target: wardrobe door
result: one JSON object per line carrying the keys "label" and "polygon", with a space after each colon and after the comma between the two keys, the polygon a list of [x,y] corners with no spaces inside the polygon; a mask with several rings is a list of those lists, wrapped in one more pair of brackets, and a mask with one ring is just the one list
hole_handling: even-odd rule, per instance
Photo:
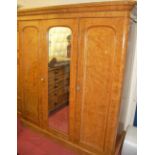
{"label": "wardrobe door", "polygon": [[[53,19],[51,20],[47,20],[41,22],[43,40],[42,45],[42,52],[41,54],[42,60],[40,64],[42,67],[41,71],[41,75],[44,75],[45,81],[42,85],[42,93],[41,97],[42,103],[42,125],[48,130],[55,133],[55,131],[69,137],[69,139],[74,139],[74,127],[75,122],[74,118],[75,114],[75,97],[76,91],[75,87],[76,83],[77,55],[77,46],[78,20],[74,19]],[[66,130],[62,130],[54,125],[54,120],[53,122],[52,116],[54,111],[61,110],[61,103],[65,102],[67,100],[67,109],[68,109],[66,114],[61,116],[61,122],[55,122],[61,124],[58,126],[65,126]],[[63,96],[66,88],[67,90],[67,96]],[[65,84],[67,87],[62,86]],[[63,118],[66,117],[66,120]],[[67,83],[66,80],[63,79],[67,79]]]}
{"label": "wardrobe door", "polygon": [[37,21],[20,21],[19,25],[20,37],[20,45],[22,66],[21,74],[20,74],[22,77],[22,114],[23,118],[36,124],[39,124],[39,105],[40,101],[39,100],[40,80],[40,63],[39,59],[40,45],[40,33],[39,22]]}
{"label": "wardrobe door", "polygon": [[88,18],[80,20],[80,36],[78,64],[77,93],[76,120],[76,138],[78,143],[83,146],[93,151],[100,153],[104,155],[110,155],[113,153],[115,142],[117,129],[119,108],[120,104],[120,99],[124,62],[126,45],[127,33],[127,29],[128,20],[121,18]]}

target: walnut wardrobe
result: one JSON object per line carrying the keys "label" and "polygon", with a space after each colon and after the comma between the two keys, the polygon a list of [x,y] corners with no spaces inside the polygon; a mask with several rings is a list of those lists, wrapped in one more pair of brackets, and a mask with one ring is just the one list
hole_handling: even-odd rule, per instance
{"label": "walnut wardrobe", "polygon": [[[23,123],[27,124],[49,135],[54,136],[68,144],[90,154],[113,155],[115,151],[120,105],[123,79],[126,57],[128,38],[130,23],[130,13],[136,2],[131,1],[117,2],[112,2],[92,3],[47,7],[31,9],[24,9],[18,10],[18,86],[18,102],[17,106],[18,114],[22,117]],[[48,114],[64,105],[68,105],[68,125],[67,132],[65,133],[55,129],[49,128]],[[52,55],[59,55],[56,60]],[[50,59],[49,53],[50,49],[52,54]],[[51,41],[49,39],[51,35]]]}

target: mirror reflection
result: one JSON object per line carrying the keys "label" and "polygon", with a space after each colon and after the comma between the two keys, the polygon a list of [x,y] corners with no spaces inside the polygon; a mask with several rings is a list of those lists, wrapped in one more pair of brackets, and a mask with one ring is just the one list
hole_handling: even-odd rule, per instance
{"label": "mirror reflection", "polygon": [[48,117],[49,127],[53,129],[55,129],[64,133],[68,133],[68,127],[69,121],[68,123],[69,117],[68,119],[69,111],[69,93],[70,73],[70,65],[71,45],[71,29],[66,27],[54,27],[49,29],[49,51],[48,72]]}

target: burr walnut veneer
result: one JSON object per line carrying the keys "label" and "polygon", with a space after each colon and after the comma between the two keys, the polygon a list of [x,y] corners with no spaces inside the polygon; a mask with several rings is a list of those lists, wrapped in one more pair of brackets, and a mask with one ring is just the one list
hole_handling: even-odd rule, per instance
{"label": "burr walnut veneer", "polygon": [[[91,3],[85,4],[69,5],[48,7],[31,9],[19,10],[18,13],[18,113],[20,113],[24,122],[47,134],[59,139],[65,143],[83,151],[83,153],[109,155],[113,155],[115,150],[121,95],[127,48],[129,26],[130,16],[130,12],[136,3],[132,1],[116,2]],[[55,130],[49,130],[48,123],[48,40],[48,31],[50,28],[56,26],[68,27],[72,30],[71,49],[70,78],[70,86],[69,90],[70,94],[69,99],[69,130],[68,135],[62,134]]]}

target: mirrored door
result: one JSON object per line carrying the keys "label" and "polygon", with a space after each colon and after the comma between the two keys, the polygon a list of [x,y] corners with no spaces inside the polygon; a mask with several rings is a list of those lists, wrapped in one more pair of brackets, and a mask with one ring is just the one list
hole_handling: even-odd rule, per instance
{"label": "mirrored door", "polygon": [[75,100],[76,98],[77,62],[78,29],[78,19],[53,19],[51,20],[41,21],[42,32],[41,36],[43,37],[41,45],[42,50],[40,60],[41,76],[45,78],[44,82],[41,82],[41,96],[42,108],[41,106],[42,117],[41,124],[45,129],[54,134],[58,134],[63,138],[67,136],[71,139],[74,139],[75,127]]}
{"label": "mirrored door", "polygon": [[70,60],[71,50],[71,43],[72,33],[70,28],[66,27],[60,27],[56,26],[49,29],[48,36],[49,41],[48,43],[49,47],[48,56],[48,120],[49,128],[55,129],[64,133],[68,133],[69,121],[69,97],[70,93],[69,89],[70,85],[70,64],[71,58]]}

